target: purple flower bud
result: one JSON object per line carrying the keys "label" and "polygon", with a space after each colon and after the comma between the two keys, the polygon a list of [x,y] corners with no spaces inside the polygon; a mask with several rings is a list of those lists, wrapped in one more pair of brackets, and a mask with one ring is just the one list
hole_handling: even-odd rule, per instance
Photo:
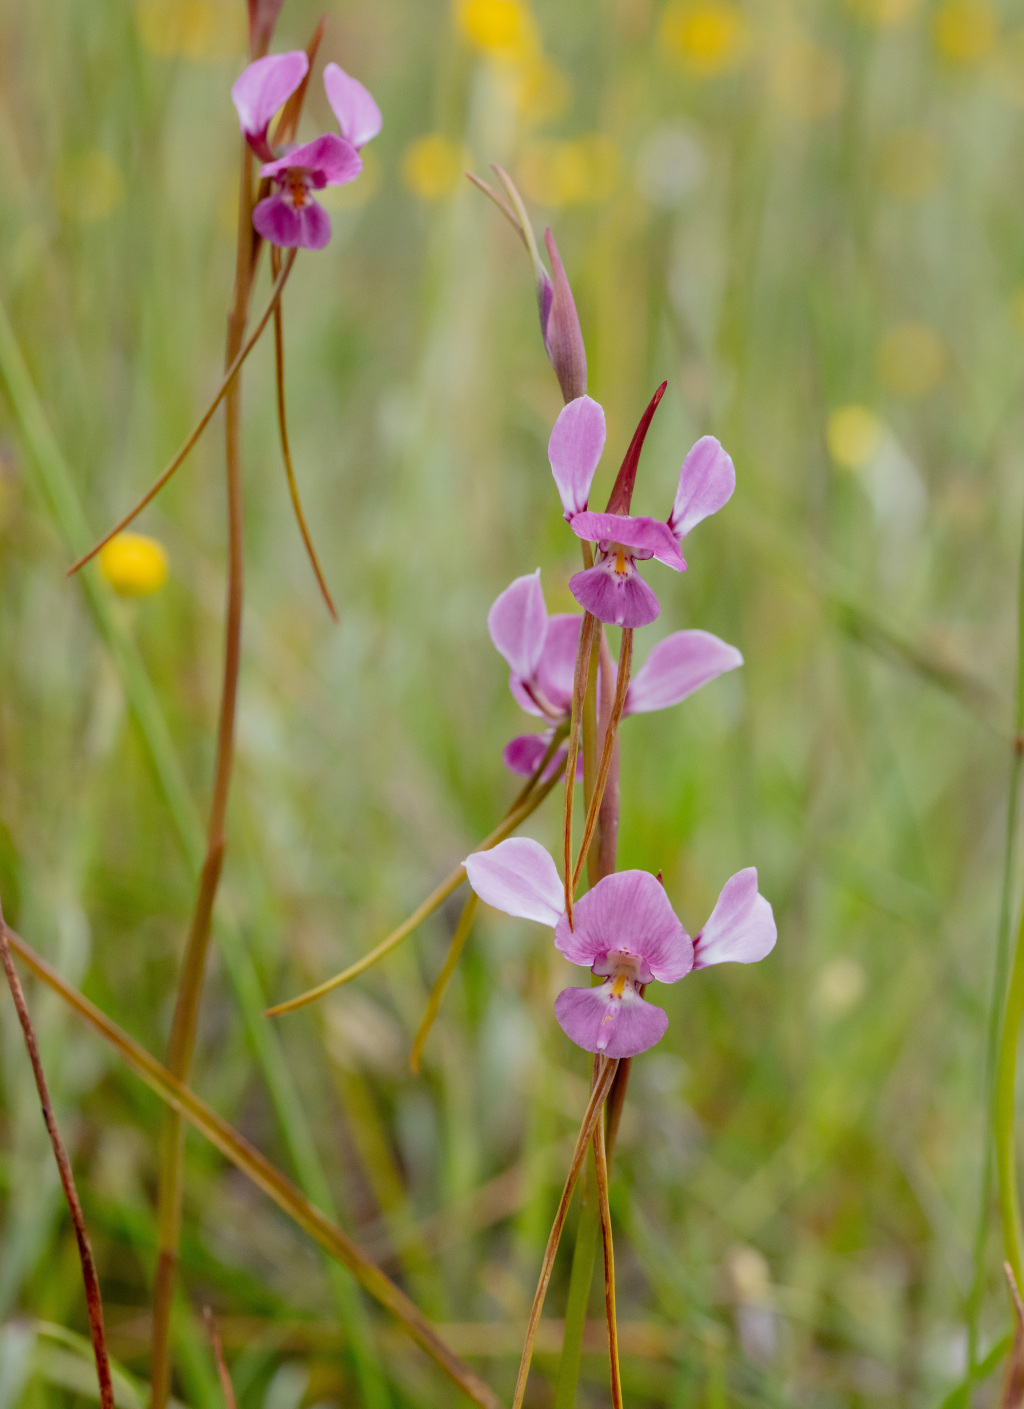
{"label": "purple flower bud", "polygon": [[550,296],[538,277],[538,295],[540,304],[542,332],[547,353],[557,376],[566,404],[586,394],[587,380],[586,356],[577,313],[571,289],[551,231],[546,229],[545,240],[552,268]]}

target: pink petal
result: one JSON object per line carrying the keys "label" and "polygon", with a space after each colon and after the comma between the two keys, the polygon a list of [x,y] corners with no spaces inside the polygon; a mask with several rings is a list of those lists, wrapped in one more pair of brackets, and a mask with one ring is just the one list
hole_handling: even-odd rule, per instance
{"label": "pink petal", "polygon": [[755,868],[747,868],[731,877],[723,888],[710,918],[695,940],[694,969],[701,969],[720,962],[750,963],[764,958],[776,944],[777,932],[771,905],[757,891],[757,873]]}
{"label": "pink petal", "polygon": [[569,714],[571,709],[577,649],[582,617],[575,613],[561,613],[549,617],[542,651],[536,671],[538,685],[545,698],[557,709]]}
{"label": "pink petal", "polygon": [[705,436],[694,445],[686,457],[681,468],[678,489],[668,523],[676,538],[682,539],[702,520],[721,509],[734,493],[736,479],[733,462],[714,436]]}
{"label": "pink petal", "polygon": [[308,58],[303,50],[277,55],[270,55],[257,60],[246,68],[233,85],[231,95],[238,114],[243,133],[262,156],[268,126],[278,109],[298,87],[308,71]]}
{"label": "pink petal", "polygon": [[649,624],[659,615],[659,607],[656,596],[635,568],[622,575],[615,572],[615,560],[612,558],[574,575],[569,584],[572,594],[579,603],[604,623],[634,628]]}
{"label": "pink petal", "polygon": [[[539,765],[550,743],[552,731],[547,730],[537,734],[517,736],[510,741],[503,751],[503,761],[510,770],[522,776],[531,776]],[[562,770],[566,761],[567,749],[563,747],[556,751],[544,772],[543,779],[545,781]],[[577,781],[582,781],[583,773],[582,755],[577,760]]]}
{"label": "pink petal", "polygon": [[290,169],[297,168],[309,170],[317,187],[347,183],[355,179],[362,171],[362,161],[352,144],[333,133],[327,133],[304,145],[293,149],[280,159],[264,164],[261,169],[261,176],[270,177],[281,176]]}
{"label": "pink petal", "polygon": [[318,203],[308,196],[303,206],[297,208],[279,191],[257,204],[253,212],[253,224],[260,235],[270,243],[283,247],[298,247],[315,250],[325,247],[330,240],[331,228],[328,215]]}
{"label": "pink petal", "polygon": [[630,982],[620,998],[612,997],[610,982],[594,988],[569,988],[562,991],[555,1000],[555,1016],[566,1035],[584,1050],[601,1053],[610,1058],[633,1057],[655,1045],[665,1033],[669,1019],[664,1011],[641,998]]}
{"label": "pink petal", "polygon": [[496,599],[489,610],[487,624],[493,644],[509,665],[513,674],[528,682],[534,679],[544,646],[548,620],[538,568],[534,573],[517,578]]}
{"label": "pink petal", "polygon": [[510,838],[490,850],[471,854],[464,863],[471,886],[484,902],[513,916],[533,920],[553,928],[564,910],[564,887],[552,858],[542,845],[528,838]]}
{"label": "pink petal", "polygon": [[688,630],[674,633],[654,647],[643,666],[629,682],[624,709],[625,714],[655,711],[675,705],[718,676],[743,664],[743,658],[739,651],[710,633],[700,630]]}
{"label": "pink petal", "polygon": [[586,508],[591,484],[604,447],[606,434],[604,408],[585,394],[569,402],[559,414],[549,440],[549,460],[567,520]]}
{"label": "pink petal", "polygon": [[326,65],[323,76],[324,86],[329,103],[339,124],[342,136],[358,150],[380,132],[382,125],[382,117],[378,105],[364,86],[340,68],[338,64],[331,62]]}
{"label": "pink petal", "polygon": [[641,963],[640,981],[646,982],[652,977],[664,982],[674,982],[689,972],[693,964],[693,944],[674,912],[661,883],[650,873],[638,870],[616,872],[604,878],[574,906],[574,929],[570,930],[566,916],[559,917],[554,945],[572,962],[590,967],[603,963],[610,952],[618,951],[634,955]]}
{"label": "pink petal", "polygon": [[582,512],[571,517],[570,526],[579,538],[594,542],[608,540],[636,550],[647,551],[678,571],[686,570],[677,539],[666,523],[643,516],[635,517],[595,512]]}

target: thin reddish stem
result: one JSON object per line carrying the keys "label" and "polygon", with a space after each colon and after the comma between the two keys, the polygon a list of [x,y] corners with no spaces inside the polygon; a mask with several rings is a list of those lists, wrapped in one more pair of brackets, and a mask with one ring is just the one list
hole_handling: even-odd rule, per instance
{"label": "thin reddish stem", "polygon": [[625,627],[622,632],[615,699],[605,732],[601,762],[593,794],[589,806],[581,848],[572,877],[572,889],[574,893],[596,829],[605,790],[611,767],[615,743],[627,693],[631,666],[633,630]]}
{"label": "thin reddish stem", "polygon": [[101,1409],[114,1409],[114,1397],[105,1334],[103,1307],[97,1271],[70,1161],[54,1114],[36,1037],[22,985],[13,961],[6,924],[0,907],[0,957],[18,1016],[31,1065],[44,1121],[57,1165],[62,1186],[73,1224],[82,1272],[91,1338],[96,1365]]}
{"label": "thin reddish stem", "polygon": [[571,930],[573,924],[573,904],[574,892],[572,854],[572,828],[573,804],[583,711],[591,665],[591,653],[597,622],[592,613],[586,612],[581,626],[576,659],[571,719],[565,779],[565,795],[563,817],[563,867],[566,915]]}
{"label": "thin reddish stem", "polygon": [[613,1240],[608,1188],[609,1180],[604,1122],[598,1120],[593,1137],[597,1189],[604,1259],[606,1317],[608,1333],[612,1405],[614,1409],[623,1409],[617,1326]]}

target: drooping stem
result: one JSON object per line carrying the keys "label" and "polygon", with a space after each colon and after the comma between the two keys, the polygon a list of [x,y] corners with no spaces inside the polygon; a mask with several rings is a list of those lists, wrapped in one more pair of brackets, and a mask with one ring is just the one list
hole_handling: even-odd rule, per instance
{"label": "drooping stem", "polygon": [[594,1148],[596,1179],[604,1260],[606,1317],[608,1333],[612,1405],[614,1409],[622,1409],[623,1404],[618,1345],[615,1285],[614,1254],[608,1189],[609,1181],[607,1155],[605,1143],[605,1123],[599,1120],[595,1129],[593,1144]]}
{"label": "drooping stem", "polygon": [[61,1183],[72,1220],[81,1265],[92,1345],[96,1364],[101,1409],[114,1409],[114,1397],[105,1334],[103,1308],[97,1272],[70,1161],[54,1114],[33,1025],[22,985],[13,961],[6,924],[0,907],[0,957],[21,1027],[33,1074],[44,1121],[57,1165]]}
{"label": "drooping stem", "polygon": [[572,1196],[591,1143],[595,1126],[599,1118],[617,1067],[617,1061],[600,1057],[601,1067],[587,1106],[565,1184],[545,1250],[537,1288],[532,1306],[513,1399],[513,1409],[521,1409],[543,1306],[559,1243],[566,1219]]}
{"label": "drooping stem", "polygon": [[268,304],[249,339],[229,364],[219,387],[203,415],[175,456],[150,488],[126,515],[67,570],[67,576],[72,576],[96,556],[109,541],[127,528],[166,485],[194,447],[220,404],[227,394],[244,362],[258,341],[271,315],[277,313],[285,284],[293,268],[297,251],[291,250],[276,279]]}
{"label": "drooping stem", "polygon": [[445,990],[457,965],[471,930],[477,906],[478,898],[475,892],[471,892],[465,903],[455,930],[446,960],[431,992],[424,1015],[413,1042],[409,1061],[410,1069],[415,1076],[419,1074],[423,1049],[437,1016]]}
{"label": "drooping stem", "polygon": [[[305,548],[324,601],[333,620],[338,622],[338,614],[319,561],[306,520],[300,497],[291,454],[287,425],[284,372],[283,312],[279,301],[274,309],[275,369],[277,411],[282,452],[288,486],[293,509]],[[276,276],[280,263],[280,252],[275,246],[271,251],[271,267]]]}
{"label": "drooping stem", "polygon": [[225,1403],[225,1409],[236,1409],[236,1397],[224,1354],[222,1341],[212,1309],[208,1305],[203,1308],[204,1320],[213,1351],[219,1379]]}
{"label": "drooping stem", "polygon": [[[451,895],[466,879],[465,866],[460,862],[407,919],[358,961],[331,978],[292,999],[268,1008],[266,1016],[277,1016],[300,1008],[353,979],[377,963],[393,950]],[[540,806],[562,776],[560,769],[542,783],[535,785],[535,780],[540,778],[564,737],[556,730],[556,735],[531,779],[502,821],[473,851],[489,850],[503,840]]]}
{"label": "drooping stem", "polygon": [[[237,373],[228,382],[225,400],[228,531],[228,567],[224,659],[214,781],[207,830],[207,850],[183,960],[168,1049],[167,1066],[176,1077],[185,1081],[191,1066],[213,914],[225,847],[225,822],[233,764],[244,589],[242,464],[241,459],[241,386]],[[153,1310],[150,1409],[166,1409],[170,1386],[170,1330],[180,1236],[184,1154],[184,1129],[180,1113],[170,1109],[165,1115],[161,1138],[158,1195],[158,1257]],[[230,370],[243,343],[251,293],[253,249],[251,234],[253,159],[249,145],[242,139],[235,288],[229,317],[225,363]]]}

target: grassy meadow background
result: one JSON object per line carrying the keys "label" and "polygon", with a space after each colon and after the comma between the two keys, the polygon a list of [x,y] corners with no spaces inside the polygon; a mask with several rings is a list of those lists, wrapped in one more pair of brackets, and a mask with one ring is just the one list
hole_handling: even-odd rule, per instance
{"label": "grassy meadow background", "polygon": [[[327,619],[291,518],[277,440],[269,339],[247,364],[244,392],[248,576],[239,742],[228,857],[193,1084],[281,1166],[295,1168],[282,1108],[312,1140],[341,1218],[508,1399],[536,1272],[585,1097],[590,1062],[554,1024],[552,995],[578,978],[539,927],[483,912],[416,1079],[407,1052],[459,912],[445,907],[387,962],[314,1008],[270,1024],[277,1047],[259,1057],[260,1010],[349,964],[398,922],[497,820],[517,789],[499,754],[524,724],[484,625],[489,604],[513,577],[541,565],[550,610],[566,610],[579,550],[561,520],[545,448],[561,400],[539,338],[530,267],[511,230],[460,172],[507,165],[541,228],[553,225],[573,285],[610,444],[594,496],[603,496],[649,394],[669,380],[641,465],[636,510],[666,515],[683,453],[700,433],[718,434],[738,467],[734,501],[688,540],[685,577],[650,568],[662,616],[636,639],[639,660],[668,631],[699,625],[738,645],[747,663],[671,712],[631,719],[623,730],[621,864],[659,870],[688,929],[700,927],[727,875],[753,863],[778,918],[779,947],[764,965],[710,970],[654,995],[672,1017],[665,1041],[635,1064],[612,1185],[627,1396],[633,1406],[936,1406],[962,1376],[982,1169],[985,1030],[996,944],[1014,697],[1016,581],[1024,491],[1024,19],[1009,0],[540,0],[522,7],[425,0],[336,0],[321,53],[367,82],[385,115],[361,180],[330,198],[332,245],[300,258],[285,298],[290,425],[298,475],[341,623]],[[232,271],[238,134],[228,88],[245,61],[242,0],[57,0],[0,7],[0,294],[85,519],[45,481],[25,399],[0,396],[0,892],[9,922],[154,1053],[163,1053],[194,884],[185,797],[162,787],[126,705],[126,668],[108,639],[137,642],[194,803],[208,800],[221,644],[225,523],[220,419],[140,526],[168,550],[168,583],[152,597],[119,600],[93,575],[108,642],[66,564],[140,494],[177,447],[218,381]],[[218,1311],[242,1409],[360,1404],[330,1279],[313,1246],[199,1139],[190,1135],[176,1393],[192,1409],[222,1403],[198,1308]],[[94,1393],[77,1256],[11,1007],[0,1002],[0,1409],[67,1407]],[[51,995],[29,992],[99,1260],[114,1355],[144,1383],[159,1104]],[[395,1406],[451,1406],[455,1394],[372,1307],[365,1311]],[[982,1354],[1009,1329],[993,1201],[979,1337]],[[598,1288],[580,1403],[608,1402]],[[303,46],[321,12],[314,0],[286,0],[275,48]],[[550,1404],[559,1339],[545,1330],[529,1403]],[[560,828],[556,796],[527,831],[552,846]],[[325,130],[330,115],[317,78],[302,134]],[[561,1316],[569,1262],[562,1255],[547,1312]],[[269,1094],[267,1061],[292,1082]]]}

